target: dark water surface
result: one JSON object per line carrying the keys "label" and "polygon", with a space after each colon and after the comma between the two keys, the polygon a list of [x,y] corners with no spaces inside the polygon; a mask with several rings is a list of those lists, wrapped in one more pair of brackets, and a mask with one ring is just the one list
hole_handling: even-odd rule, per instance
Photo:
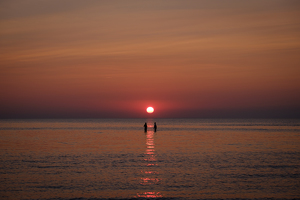
{"label": "dark water surface", "polygon": [[166,199],[234,199],[238,198],[247,199],[300,199],[300,120],[232,120],[176,119],[155,119],[158,126],[157,132],[153,132],[153,127],[148,127],[148,131],[144,133],[143,124],[148,121],[148,126],[153,126],[154,119],[95,119],[91,120],[0,120],[0,199],[135,199],[151,198]]}

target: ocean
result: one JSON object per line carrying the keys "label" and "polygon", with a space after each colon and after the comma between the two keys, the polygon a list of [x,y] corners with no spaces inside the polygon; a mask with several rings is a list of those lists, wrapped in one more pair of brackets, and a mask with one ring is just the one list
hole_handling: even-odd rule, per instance
{"label": "ocean", "polygon": [[[295,119],[59,119],[31,120],[0,120],[0,199],[41,199],[45,200],[56,199],[66,200],[75,199],[176,199],[300,199],[300,119]],[[148,123],[148,130],[144,131],[144,122]],[[153,128],[153,122],[157,122],[157,132]]]}

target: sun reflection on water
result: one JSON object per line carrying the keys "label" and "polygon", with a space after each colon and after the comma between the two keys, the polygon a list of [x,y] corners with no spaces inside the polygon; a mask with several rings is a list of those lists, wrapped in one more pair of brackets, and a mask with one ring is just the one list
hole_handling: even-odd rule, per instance
{"label": "sun reflection on water", "polygon": [[146,192],[138,194],[137,193],[137,197],[148,198],[155,198],[164,197],[159,193],[161,192]]}
{"label": "sun reflection on water", "polygon": [[151,130],[151,127],[149,131],[149,128],[146,133],[146,150],[144,156],[144,165],[147,169],[141,171],[143,177],[140,178],[140,180],[139,184],[146,187],[143,189],[147,192],[139,192],[136,197],[149,198],[158,198],[163,196],[160,192],[155,191],[155,185],[159,185],[161,181],[162,180],[158,177],[159,173],[156,169],[158,167],[156,155],[155,151],[154,134],[154,130]]}

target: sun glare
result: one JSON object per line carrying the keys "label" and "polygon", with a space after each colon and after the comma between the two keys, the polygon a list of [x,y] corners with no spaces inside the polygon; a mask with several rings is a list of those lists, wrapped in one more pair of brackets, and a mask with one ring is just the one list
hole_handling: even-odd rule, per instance
{"label": "sun glare", "polygon": [[153,107],[149,107],[146,109],[148,113],[153,113],[154,112],[154,108]]}

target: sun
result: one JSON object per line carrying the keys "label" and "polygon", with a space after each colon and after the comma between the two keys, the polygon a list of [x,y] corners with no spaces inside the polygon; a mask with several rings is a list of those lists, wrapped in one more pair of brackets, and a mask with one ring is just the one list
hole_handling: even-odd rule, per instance
{"label": "sun", "polygon": [[153,107],[149,107],[145,110],[149,113],[153,113],[154,112],[154,108]]}

